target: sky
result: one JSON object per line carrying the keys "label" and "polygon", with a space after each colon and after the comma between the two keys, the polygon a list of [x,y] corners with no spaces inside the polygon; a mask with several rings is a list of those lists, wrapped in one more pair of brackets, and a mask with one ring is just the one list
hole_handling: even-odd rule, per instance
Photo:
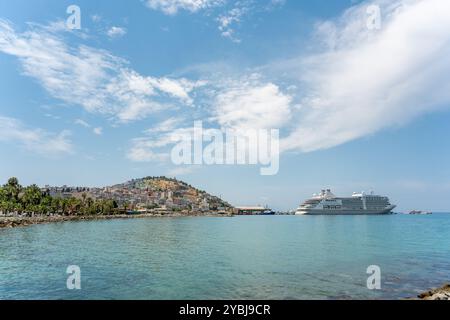
{"label": "sky", "polygon": [[[386,0],[367,1],[345,0],[145,0],[111,1],[0,0],[0,184],[15,175],[22,184],[89,186],[106,186],[141,177],[164,175],[177,178],[225,199],[234,205],[267,205],[277,210],[292,210],[308,197],[324,188],[330,188],[340,196],[363,191],[387,195],[400,211],[416,209],[450,212],[450,2],[446,0]],[[279,130],[279,170],[273,175],[261,175],[260,165],[176,165],[170,156],[174,146],[172,135],[192,132],[195,121],[201,121],[206,130]],[[74,16],[73,5],[79,8],[79,16]]]}

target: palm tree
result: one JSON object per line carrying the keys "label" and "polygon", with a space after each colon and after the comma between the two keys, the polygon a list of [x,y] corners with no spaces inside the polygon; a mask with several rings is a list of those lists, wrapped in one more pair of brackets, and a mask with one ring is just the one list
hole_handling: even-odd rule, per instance
{"label": "palm tree", "polygon": [[9,179],[8,180],[7,184],[4,185],[4,189],[6,193],[7,200],[18,202],[19,198],[19,195],[21,191],[22,187],[19,183],[18,179],[14,177],[13,177]]}
{"label": "palm tree", "polygon": [[31,207],[39,205],[42,199],[42,193],[40,189],[37,185],[33,184],[33,185],[26,187],[24,190],[23,197],[22,195],[21,201],[25,209],[29,211],[31,212],[34,210],[29,210]]}
{"label": "palm tree", "polygon": [[50,209],[52,210],[50,210],[52,214],[59,214],[60,212],[60,205],[61,199],[59,198],[52,198]]}

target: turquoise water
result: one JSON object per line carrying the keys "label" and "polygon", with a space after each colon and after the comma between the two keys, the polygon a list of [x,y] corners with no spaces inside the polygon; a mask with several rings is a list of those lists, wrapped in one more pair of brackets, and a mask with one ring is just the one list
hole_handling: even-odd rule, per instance
{"label": "turquoise water", "polygon": [[[450,282],[450,214],[435,214],[430,216],[347,216],[335,217],[279,216],[219,218],[159,218],[59,223],[0,230],[0,299],[349,299],[389,299],[415,296],[418,292]],[[66,269],[68,265],[78,265],[81,269],[81,290],[67,290],[66,285]],[[381,290],[368,290],[366,286],[368,265],[378,265],[381,269]]]}

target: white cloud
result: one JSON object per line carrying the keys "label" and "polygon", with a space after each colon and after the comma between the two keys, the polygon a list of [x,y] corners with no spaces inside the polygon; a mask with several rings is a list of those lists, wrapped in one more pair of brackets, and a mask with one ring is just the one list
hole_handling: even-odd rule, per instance
{"label": "white cloud", "polygon": [[127,154],[127,158],[132,161],[137,162],[148,162],[159,161],[163,161],[167,159],[168,158],[160,155],[160,154],[152,152],[151,149],[144,147],[146,146],[138,147],[140,146],[135,146],[129,150]]}
{"label": "white cloud", "polygon": [[[257,73],[238,80],[223,80],[219,85],[213,81],[209,82],[207,98],[211,99],[209,108],[204,110],[203,117],[205,124],[202,132],[206,135],[212,134],[212,128],[219,128],[225,133],[225,129],[237,130],[258,129],[280,129],[288,123],[291,117],[291,107],[292,97],[282,92],[278,86],[272,83],[262,81]],[[127,158],[132,161],[139,162],[169,161],[170,147],[184,139],[194,140],[194,120],[181,117],[172,117],[144,131],[145,135],[131,140],[131,145],[127,152]],[[188,126],[180,127],[187,122]],[[192,120],[189,127],[189,120]]]}
{"label": "white cloud", "polygon": [[396,1],[376,1],[381,6],[382,18],[381,30],[368,30],[367,25],[367,6],[373,2],[361,4],[350,9],[337,20],[324,22],[318,26],[318,39],[324,44],[317,54],[284,63],[285,72],[295,71],[301,82],[302,109],[295,119],[296,129],[281,143],[284,150],[292,149],[306,151],[328,148],[374,133],[384,128],[401,125],[423,113],[430,112],[442,107],[448,107],[450,103],[450,54],[450,2],[441,0],[400,0]]}
{"label": "white cloud", "polygon": [[271,0],[270,3],[271,6],[281,6],[285,4],[286,0]]}
{"label": "white cloud", "polygon": [[169,153],[157,149],[166,146],[171,142],[169,141],[165,141],[163,137],[160,141],[155,141],[150,138],[137,138],[132,140],[132,144],[127,152],[126,157],[130,160],[136,162],[154,162],[165,161],[169,159]]}
{"label": "white cloud", "polygon": [[[350,8],[339,18],[319,23],[313,39],[316,43],[313,54],[281,62],[259,70],[274,71],[288,89],[284,90],[274,81],[266,80],[251,76],[239,81],[210,81],[212,104],[208,116],[222,128],[246,129],[251,128],[281,128],[284,136],[281,141],[282,151],[293,150],[307,152],[333,147],[377,132],[385,128],[399,126],[427,112],[431,112],[450,105],[450,55],[450,3],[439,0],[406,0],[388,1],[382,0],[375,3],[381,6],[382,14],[381,30],[368,30],[367,25],[367,7],[374,2],[366,2]],[[157,147],[166,147],[171,143],[166,134],[158,137],[143,137],[133,141],[144,159],[145,151],[152,152],[152,160]],[[299,102],[300,108],[292,104]]]}
{"label": "white cloud", "polygon": [[113,26],[107,32],[108,37],[113,38],[121,37],[125,35],[127,32],[127,30],[125,28]]}
{"label": "white cloud", "polygon": [[[77,119],[73,122],[76,124],[86,128],[91,128],[92,126],[88,123],[85,121],[81,119]],[[97,135],[102,135],[103,133],[103,128],[101,127],[96,127],[92,129],[92,132]]]}
{"label": "white cloud", "polygon": [[206,82],[200,81],[193,82],[184,78],[175,80],[166,78],[152,78],[148,77],[147,80],[150,85],[155,88],[169,95],[182,101],[188,105],[192,105],[193,101],[189,94],[193,90],[200,87],[206,85]]}
{"label": "white cloud", "polygon": [[194,13],[209,9],[207,16],[214,16],[218,24],[218,28],[222,36],[229,39],[234,42],[239,43],[242,41],[236,36],[236,25],[241,23],[245,16],[256,13],[265,13],[283,5],[286,0],[241,0],[237,1],[219,0],[146,0],[145,2],[148,7],[154,10],[158,10],[168,15],[175,15],[182,10]]}
{"label": "white cloud", "polygon": [[82,126],[86,128],[89,128],[90,126],[87,122],[81,119],[77,119],[73,122],[76,124]]}
{"label": "white cloud", "polygon": [[136,162],[149,162],[168,161],[170,158],[170,151],[168,147],[183,139],[190,139],[193,135],[193,128],[179,128],[166,130],[162,127],[155,129],[163,129],[161,130],[146,130],[145,136],[137,138],[131,140],[131,145],[127,152],[126,157],[130,160]]}
{"label": "white cloud", "polygon": [[182,119],[172,117],[165,120],[160,123],[155,125],[151,128],[148,129],[144,131],[144,133],[149,134],[167,132],[175,130],[178,125],[182,122]]}
{"label": "white cloud", "polygon": [[60,116],[54,115],[50,113],[46,113],[45,115],[44,113],[44,116],[50,118],[54,120],[60,120],[61,118]]}
{"label": "white cloud", "polygon": [[[189,95],[192,90],[201,84],[201,82],[192,82],[186,79],[177,79],[146,77],[127,67],[127,62],[105,51],[82,45],[77,47],[70,47],[63,39],[58,32],[48,28],[35,25],[31,26],[29,31],[17,34],[9,22],[0,19],[0,51],[17,57],[21,63],[24,74],[37,80],[46,90],[52,96],[63,101],[68,104],[79,105],[89,112],[113,116],[117,121],[126,122],[141,119],[153,113],[170,108],[177,103],[192,105],[192,100]],[[165,99],[173,99],[169,102],[161,102]]]}
{"label": "white cloud", "polygon": [[222,36],[228,38],[233,41],[239,43],[241,40],[235,37],[235,30],[233,29],[233,25],[238,23],[241,21],[241,17],[246,14],[249,9],[244,6],[236,7],[228,11],[226,14],[221,15],[216,19],[219,23],[219,27],[218,27],[220,31]]}
{"label": "white cloud", "polygon": [[169,170],[167,174],[168,176],[175,177],[182,176],[190,174],[197,169],[198,169],[199,166],[189,165],[191,166],[186,166],[176,167]]}
{"label": "white cloud", "polygon": [[289,95],[282,93],[278,86],[272,83],[262,83],[258,80],[252,79],[245,79],[247,80],[237,81],[217,95],[215,103],[214,118],[222,128],[241,129],[277,129],[281,128],[288,123],[291,117],[291,108],[290,106],[292,99]]}
{"label": "white cloud", "polygon": [[191,12],[195,12],[215,6],[219,5],[224,3],[224,0],[147,0],[146,5],[150,8],[156,10],[160,10],[166,14],[171,15],[177,14],[179,10],[185,10]]}
{"label": "white cloud", "polygon": [[42,129],[35,129],[26,127],[22,122],[14,118],[0,116],[0,141],[17,144],[29,151],[45,156],[53,156],[73,153],[73,147],[71,142],[68,138],[70,132],[66,130],[63,131],[58,134],[48,132]]}
{"label": "white cloud", "polygon": [[95,14],[91,15],[91,20],[96,23],[100,22],[102,20],[102,16],[98,14]]}

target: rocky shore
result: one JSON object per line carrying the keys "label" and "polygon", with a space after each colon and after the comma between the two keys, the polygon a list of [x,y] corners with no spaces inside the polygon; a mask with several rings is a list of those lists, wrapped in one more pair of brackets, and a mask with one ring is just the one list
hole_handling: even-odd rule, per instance
{"label": "rocky shore", "polygon": [[419,299],[426,300],[449,300],[450,302],[450,284],[447,284],[442,287],[437,289],[435,289],[422,293],[418,296]]}
{"label": "rocky shore", "polygon": [[108,215],[76,216],[64,216],[60,215],[46,216],[22,217],[0,217],[0,228],[8,228],[21,227],[38,224],[51,223],[74,221],[106,220],[115,219],[135,219],[139,218],[160,217],[173,217],[196,216],[218,216],[225,217],[231,215],[205,214],[197,214],[193,213],[188,215],[185,215],[180,213],[160,214],[153,213],[151,214],[135,214],[129,215],[125,214],[117,215]]}

